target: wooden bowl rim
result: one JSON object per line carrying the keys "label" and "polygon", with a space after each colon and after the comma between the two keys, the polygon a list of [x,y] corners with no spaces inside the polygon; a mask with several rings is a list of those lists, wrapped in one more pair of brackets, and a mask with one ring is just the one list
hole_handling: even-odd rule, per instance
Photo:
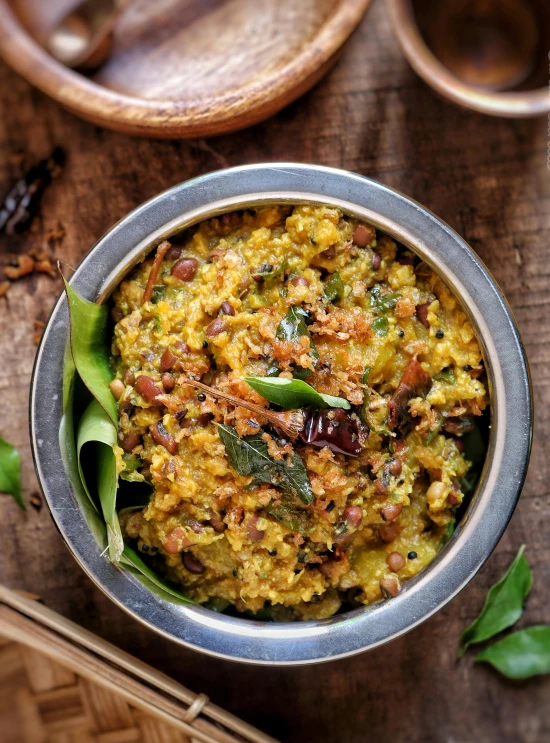
{"label": "wooden bowl rim", "polygon": [[547,86],[531,90],[511,92],[491,92],[469,85],[458,78],[440,62],[426,44],[417,26],[412,3],[408,0],[387,0],[388,13],[395,34],[405,56],[414,70],[425,82],[442,96],[465,108],[489,115],[513,118],[533,117],[545,115],[550,111],[550,92]]}
{"label": "wooden bowl rim", "polygon": [[171,136],[176,132],[189,136],[233,130],[242,125],[256,122],[272,114],[302,94],[317,81],[333,61],[338,50],[358,25],[372,0],[339,0],[337,9],[319,29],[313,40],[304,47],[297,56],[261,80],[219,95],[187,101],[147,99],[116,92],[64,66],[52,58],[30,35],[27,30],[18,20],[5,0],[0,0],[0,55],[16,72],[45,93],[78,115],[108,127],[138,133],[155,132]]}

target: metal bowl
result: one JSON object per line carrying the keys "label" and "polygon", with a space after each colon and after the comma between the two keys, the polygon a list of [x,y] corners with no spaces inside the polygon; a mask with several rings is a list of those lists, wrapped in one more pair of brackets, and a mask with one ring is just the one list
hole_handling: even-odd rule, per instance
{"label": "metal bowl", "polygon": [[209,174],[175,186],[136,209],[102,237],[81,262],[71,280],[72,287],[89,300],[104,301],[126,273],[162,239],[213,215],[252,205],[275,203],[327,203],[378,227],[413,250],[439,273],[461,302],[481,341],[490,385],[492,421],[487,459],[477,491],[451,540],[424,571],[405,584],[398,597],[323,620],[276,624],[224,616],[195,605],[173,605],[154,595],[128,573],[115,568],[100,551],[90,529],[93,525],[78,507],[72,487],[75,465],[66,446],[67,421],[63,418],[62,399],[63,360],[68,338],[68,311],[65,297],[58,298],[44,331],[36,359],[31,388],[30,411],[31,434],[36,471],[52,516],[74,557],[89,576],[113,601],[147,626],[178,643],[218,657],[250,663],[280,665],[313,663],[352,655],[381,644],[417,626],[454,597],[479,570],[499,540],[515,508],[525,476],[530,453],[532,422],[530,379],[521,340],[505,299],[479,258],[452,229],[416,202],[377,182],[355,174],[323,167],[282,163],[238,167]]}

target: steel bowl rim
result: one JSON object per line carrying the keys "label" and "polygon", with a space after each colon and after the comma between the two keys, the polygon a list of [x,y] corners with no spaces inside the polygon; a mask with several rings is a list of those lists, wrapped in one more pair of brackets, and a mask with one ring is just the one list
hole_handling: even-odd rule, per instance
{"label": "steel bowl rim", "polygon": [[451,228],[413,200],[373,180],[345,171],[313,165],[277,163],[245,166],[217,171],[174,186],[131,212],[103,236],[82,259],[70,283],[88,299],[104,298],[125,272],[177,226],[247,204],[311,201],[332,204],[369,220],[420,253],[471,306],[465,307],[478,331],[486,357],[492,389],[493,428],[488,459],[476,497],[452,540],[423,572],[407,583],[398,598],[327,619],[289,624],[273,624],[223,616],[197,606],[174,606],[153,595],[133,577],[113,567],[99,552],[83,514],[76,505],[65,470],[57,433],[62,422],[60,369],[67,335],[67,307],[62,294],[57,300],[46,325],[37,354],[31,382],[30,409],[31,442],[37,475],[53,518],[73,556],[97,586],[126,611],[150,628],[178,643],[221,658],[266,665],[288,665],[320,662],[353,655],[397,637],[428,618],[461,590],[491,554],[512,515],[524,480],[529,459],[532,431],[532,399],[527,361],[512,315],[494,280],[468,245]]}

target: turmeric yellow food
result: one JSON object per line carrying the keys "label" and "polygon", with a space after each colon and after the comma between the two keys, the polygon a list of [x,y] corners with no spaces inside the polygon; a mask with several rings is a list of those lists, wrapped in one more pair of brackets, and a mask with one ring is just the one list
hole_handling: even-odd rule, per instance
{"label": "turmeric yellow food", "polygon": [[265,207],[230,213],[204,222],[162,245],[121,283],[113,297],[114,336],[112,350],[116,377],[111,387],[119,402],[120,433],[117,457],[121,478],[132,483],[148,483],[152,490],[147,506],[121,513],[124,535],[156,569],[198,603],[275,619],[314,619],[397,595],[403,583],[431,562],[453,528],[470,463],[464,456],[464,439],[488,404],[481,351],[469,321],[452,293],[428,266],[388,236],[332,207],[302,205]]}

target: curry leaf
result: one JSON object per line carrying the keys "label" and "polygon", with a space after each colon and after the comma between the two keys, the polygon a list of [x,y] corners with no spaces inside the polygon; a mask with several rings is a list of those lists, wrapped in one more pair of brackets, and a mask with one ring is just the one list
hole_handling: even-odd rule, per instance
{"label": "curry leaf", "polygon": [[550,626],[540,626],[527,628],[513,633],[491,645],[476,656],[476,661],[482,661],[490,663],[501,673],[509,678],[516,679],[524,679],[543,674],[550,674]]}
{"label": "curry leaf", "polygon": [[268,280],[276,278],[282,275],[286,270],[288,266],[288,262],[285,256],[285,258],[280,265],[274,268],[271,264],[262,264],[258,270],[253,273],[253,278],[258,279]]}
{"label": "curry leaf", "polygon": [[381,336],[386,336],[388,331],[389,325],[388,321],[386,317],[377,317],[372,320],[371,326],[376,333]]}
{"label": "curry leaf", "polygon": [[458,655],[462,656],[469,645],[487,640],[515,623],[520,617],[523,611],[523,604],[531,589],[533,580],[531,570],[524,554],[525,544],[519,550],[517,555],[507,572],[490,590],[480,615],[462,634]]}
{"label": "curry leaf", "polygon": [[138,470],[142,464],[141,458],[136,455],[130,454],[123,455],[124,468],[119,475],[121,479],[130,482],[145,482],[145,478]]}
{"label": "curry leaf", "polygon": [[293,378],[304,381],[311,376],[312,370],[308,368],[294,365],[292,369]]}
{"label": "curry leaf", "polygon": [[[97,494],[107,529],[109,555],[112,562],[118,562],[124,546],[119,522],[116,510],[116,497],[118,484],[117,467],[114,449],[117,443],[117,432],[106,413],[96,400],[92,400],[79,423],[77,435],[78,465],[83,485],[91,502],[95,501],[92,493]],[[82,466],[84,459],[88,460],[89,467]],[[85,469],[88,473],[88,481],[85,476]],[[89,486],[93,480],[93,487]]]}
{"label": "curry leaf", "polygon": [[21,491],[20,478],[21,460],[19,452],[10,444],[6,441],[0,438],[0,493],[11,494],[19,506],[24,510],[26,510]]}
{"label": "curry leaf", "polygon": [[439,433],[443,425],[444,419],[442,415],[436,413],[437,416],[435,428],[429,429],[426,437],[425,444],[427,447],[431,444]]}
{"label": "curry leaf", "polygon": [[165,600],[175,603],[182,603],[187,604],[196,603],[171,586],[157,575],[142,559],[136,551],[126,544],[120,561],[122,567],[136,576],[151,591]]}
{"label": "curry leaf", "polygon": [[[278,339],[295,343],[305,336],[309,338],[310,352],[309,352],[315,366],[319,359],[319,354],[312,340],[308,329],[305,320],[308,316],[305,310],[297,306],[292,306],[280,322],[277,328],[276,335]],[[293,371],[294,377],[302,380],[308,377],[313,372],[308,368],[298,367]]]}
{"label": "curry leaf", "polygon": [[152,290],[151,299],[152,304],[156,304],[164,298],[167,289],[166,285],[162,284],[163,285],[155,285]]}
{"label": "curry leaf", "polygon": [[344,284],[339,273],[335,272],[328,278],[324,286],[324,297],[326,301],[330,303],[342,299],[344,295]]}
{"label": "curry leaf", "polygon": [[234,428],[218,423],[218,433],[223,443],[232,466],[241,476],[253,476],[253,483],[257,485],[262,484],[270,484],[280,488],[285,492],[297,497],[306,504],[310,504],[313,500],[313,494],[306,468],[299,454],[293,452],[289,463],[286,459],[276,460],[269,455],[267,444],[260,434],[240,438]]}
{"label": "curry leaf", "polygon": [[108,310],[107,305],[101,305],[82,299],[64,279],[67,298],[69,307],[70,329],[70,346],[76,369],[80,377],[92,395],[98,402],[114,424],[117,425],[117,403],[109,387],[114,376],[109,363],[109,346],[107,340]]}
{"label": "curry leaf", "polygon": [[291,531],[306,534],[311,533],[313,527],[307,513],[295,508],[288,498],[283,497],[279,505],[269,504],[266,509],[268,513],[279,521]]}
{"label": "curry leaf", "polygon": [[433,376],[433,380],[439,381],[443,381],[449,384],[456,384],[456,378],[454,370],[452,367],[447,367],[437,374]]}
{"label": "curry leaf", "polygon": [[296,409],[309,406],[320,408],[328,407],[350,409],[350,403],[343,398],[333,396],[320,393],[304,381],[297,379],[257,377],[245,377],[244,380],[255,390],[270,402],[286,409]]}
{"label": "curry leaf", "polygon": [[376,311],[382,313],[386,312],[394,307],[399,299],[400,295],[397,293],[389,293],[381,294],[381,285],[375,285],[370,292],[370,307]]}

